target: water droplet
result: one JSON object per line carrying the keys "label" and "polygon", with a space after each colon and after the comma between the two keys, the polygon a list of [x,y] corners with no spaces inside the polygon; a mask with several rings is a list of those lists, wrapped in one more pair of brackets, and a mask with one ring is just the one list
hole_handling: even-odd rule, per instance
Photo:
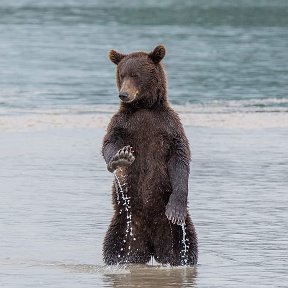
{"label": "water droplet", "polygon": [[[183,258],[184,262],[185,263],[181,263],[186,265],[188,260],[188,255],[187,253],[189,248],[188,244],[190,244],[186,238],[186,229],[185,224],[180,225],[182,226],[182,241],[183,247],[181,251],[181,258]],[[189,243],[186,243],[187,242]]]}
{"label": "water droplet", "polygon": [[[114,173],[117,185],[116,190],[117,196],[117,202],[119,206],[123,205],[121,210],[120,208],[120,215],[123,211],[123,207],[124,208],[124,212],[126,212],[126,220],[127,218],[125,233],[123,241],[124,245],[126,244],[129,236],[132,236],[134,241],[137,239],[133,237],[132,220],[132,215],[130,201],[130,197],[128,197],[127,192],[128,192],[127,183],[123,183],[121,184],[120,180],[116,173],[117,169]],[[129,256],[131,251],[131,247],[129,244],[127,254],[126,256]],[[126,176],[125,176],[121,178],[126,181]],[[121,251],[125,250],[122,246]],[[125,262],[127,263],[128,259],[126,258]],[[119,189],[117,189],[118,186]]]}

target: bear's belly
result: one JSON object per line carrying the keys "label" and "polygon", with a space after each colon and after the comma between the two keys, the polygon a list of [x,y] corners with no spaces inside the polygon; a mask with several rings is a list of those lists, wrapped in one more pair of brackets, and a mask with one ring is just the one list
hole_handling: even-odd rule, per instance
{"label": "bear's belly", "polygon": [[129,167],[128,172],[127,182],[128,186],[128,194],[131,200],[131,204],[138,209],[150,209],[157,210],[160,212],[164,212],[165,206],[167,205],[171,191],[171,187],[167,164],[163,159],[156,157],[152,157],[150,153],[150,155],[144,158],[139,159],[135,160],[133,164]]}
{"label": "bear's belly", "polygon": [[170,156],[172,143],[168,134],[154,123],[154,125],[141,126],[133,131],[135,132],[129,131],[127,139],[125,144],[133,146],[135,160],[131,166],[127,169],[128,193],[131,198],[132,206],[137,207],[137,209],[154,209],[154,214],[156,209],[160,213],[164,212],[171,193],[171,187],[168,169],[168,161]]}

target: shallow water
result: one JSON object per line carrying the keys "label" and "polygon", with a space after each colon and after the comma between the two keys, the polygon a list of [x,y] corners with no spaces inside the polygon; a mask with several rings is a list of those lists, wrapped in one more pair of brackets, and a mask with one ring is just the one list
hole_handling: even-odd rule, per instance
{"label": "shallow water", "polygon": [[287,151],[288,134],[286,129],[255,129],[251,130],[186,127],[186,131],[192,146],[193,157],[190,181],[189,208],[198,233],[199,241],[199,265],[195,268],[173,268],[156,266],[155,261],[147,266],[132,266],[113,268],[105,267],[101,257],[102,241],[112,214],[111,191],[113,175],[107,172],[104,162],[100,154],[100,148],[104,129],[67,129],[55,128],[43,131],[13,132],[0,132],[0,169],[1,191],[0,216],[0,283],[1,287],[112,287],[182,287],[286,287],[288,279],[287,268],[287,183],[288,160]]}

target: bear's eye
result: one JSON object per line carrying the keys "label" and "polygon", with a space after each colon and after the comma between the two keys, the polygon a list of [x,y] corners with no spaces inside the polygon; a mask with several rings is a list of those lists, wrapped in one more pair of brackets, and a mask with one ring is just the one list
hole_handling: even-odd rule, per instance
{"label": "bear's eye", "polygon": [[138,76],[138,74],[136,73],[134,73],[132,74],[131,75],[132,78],[137,78]]}

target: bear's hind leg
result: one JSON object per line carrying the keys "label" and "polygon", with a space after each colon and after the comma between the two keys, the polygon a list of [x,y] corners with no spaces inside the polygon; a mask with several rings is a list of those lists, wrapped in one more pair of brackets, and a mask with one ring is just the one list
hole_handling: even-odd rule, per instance
{"label": "bear's hind leg", "polygon": [[140,264],[144,264],[149,262],[151,258],[151,246],[147,237],[142,234],[137,239],[137,230],[133,233],[135,235],[130,235],[130,233],[126,231],[127,225],[126,217],[116,215],[114,216],[104,239],[103,256],[105,264],[110,265],[124,264],[135,263]]}
{"label": "bear's hind leg", "polygon": [[122,219],[117,219],[117,217],[113,217],[113,218],[107,231],[104,239],[103,248],[103,259],[106,265],[115,265],[120,263],[122,258],[121,256],[122,254],[121,250],[123,245],[123,239],[124,237],[123,228],[122,228],[124,224],[123,221],[119,221]]}
{"label": "bear's hind leg", "polygon": [[[186,219],[186,223],[184,227],[185,244],[183,241],[183,229],[181,225],[173,224],[165,218],[165,220],[162,227],[155,230],[155,236],[153,240],[155,252],[155,259],[158,263],[165,264],[169,264],[173,266],[189,266],[196,265],[198,257],[197,236],[193,225],[191,221],[189,215]],[[157,234],[157,230],[159,231]]]}

